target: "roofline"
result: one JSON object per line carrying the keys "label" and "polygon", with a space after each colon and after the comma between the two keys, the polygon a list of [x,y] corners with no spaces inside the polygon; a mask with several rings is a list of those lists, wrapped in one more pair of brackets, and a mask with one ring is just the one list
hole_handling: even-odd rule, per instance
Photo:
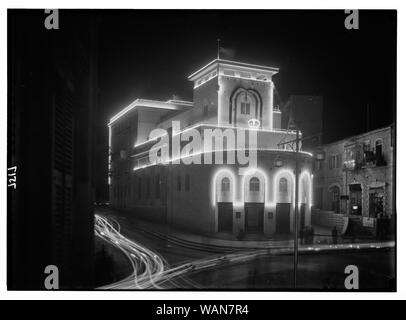
{"label": "roofline", "polygon": [[214,64],[217,63],[222,64],[226,64],[243,67],[247,68],[263,70],[277,72],[279,71],[279,68],[275,67],[256,65],[254,64],[250,64],[242,62],[228,60],[222,59],[215,59],[210,62],[198,70],[189,75],[188,78],[190,80],[201,72],[208,68]]}
{"label": "roofline", "polygon": [[352,136],[348,136],[344,138],[324,144],[322,144],[323,149],[325,147],[340,143],[347,141],[351,139],[359,138],[366,135],[376,133],[380,131],[383,131],[391,128],[395,125],[393,122],[392,124],[374,129],[373,130],[357,134]]}
{"label": "roofline", "polygon": [[182,101],[176,101],[176,104],[170,100],[166,101],[162,101],[145,99],[136,99],[129,105],[120,111],[111,118],[108,124],[108,126],[112,125],[116,121],[136,107],[143,107],[160,109],[167,110],[182,110],[182,107],[192,107],[194,102]]}

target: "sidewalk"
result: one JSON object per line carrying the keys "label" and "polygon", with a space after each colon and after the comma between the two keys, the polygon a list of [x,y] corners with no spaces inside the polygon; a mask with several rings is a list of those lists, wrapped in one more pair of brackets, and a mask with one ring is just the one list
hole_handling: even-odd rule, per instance
{"label": "sidewalk", "polygon": [[[233,240],[234,236],[229,234],[230,239],[222,239],[207,235],[193,233],[156,223],[138,219],[126,213],[122,213],[118,214],[114,211],[109,210],[104,213],[108,216],[118,217],[131,223],[132,227],[173,244],[203,251],[218,252],[228,252],[240,250],[255,249],[283,248],[294,247],[293,234],[291,239],[283,240],[268,239],[260,240]],[[303,244],[299,239],[299,247],[306,249],[312,248],[317,250],[317,248],[327,247],[331,248],[350,247],[354,244],[354,248],[362,244],[362,247],[377,247],[381,248],[386,246],[393,247],[395,242],[391,241],[382,242],[371,239],[345,239],[338,237],[338,244],[333,244],[333,240],[331,236],[331,231],[319,226],[313,226],[315,233],[313,244]]]}

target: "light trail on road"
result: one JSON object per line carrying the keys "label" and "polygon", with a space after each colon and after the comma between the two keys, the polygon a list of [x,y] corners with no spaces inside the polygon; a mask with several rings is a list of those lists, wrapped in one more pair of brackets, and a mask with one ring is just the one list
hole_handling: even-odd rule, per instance
{"label": "light trail on road", "polygon": [[99,289],[166,289],[167,285],[176,286],[176,284],[171,282],[171,278],[181,276],[191,265],[182,265],[174,268],[170,268],[166,261],[156,253],[125,237],[119,232],[120,226],[117,221],[103,217],[99,215],[95,215],[95,234],[105,241],[116,247],[124,253],[131,263],[133,271],[129,276],[115,283],[100,287]]}
{"label": "light trail on road", "polygon": [[123,252],[130,261],[133,271],[129,276],[117,282],[100,287],[98,289],[126,290],[159,289],[166,289],[183,287],[179,283],[180,280],[189,284],[189,288],[200,288],[197,284],[193,283],[188,279],[183,276],[190,271],[206,269],[222,265],[231,262],[249,260],[259,255],[268,253],[268,250],[258,250],[246,252],[233,253],[225,255],[205,258],[186,263],[173,267],[170,266],[163,257],[141,245],[127,238],[119,232],[120,228],[120,224],[114,219],[95,214],[95,235],[114,246]]}
{"label": "light trail on road", "polygon": [[[177,266],[171,267],[163,257],[142,245],[127,238],[120,232],[120,226],[119,222],[112,218],[107,218],[97,214],[95,216],[95,235],[114,246],[123,252],[129,260],[132,266],[133,271],[129,276],[117,282],[100,287],[97,289],[128,290],[159,289],[166,289],[181,288],[182,286],[179,281],[187,282],[189,288],[200,288],[197,284],[190,281],[184,276],[189,272],[212,268],[226,265],[230,263],[237,263],[252,260],[260,256],[275,255],[292,254],[293,250],[291,247],[279,248],[253,249],[231,253],[220,256],[213,256],[188,262]],[[396,242],[391,241],[385,242],[355,244],[314,245],[299,247],[299,252],[306,253],[306,252],[335,251],[361,249],[370,249],[393,248]]]}

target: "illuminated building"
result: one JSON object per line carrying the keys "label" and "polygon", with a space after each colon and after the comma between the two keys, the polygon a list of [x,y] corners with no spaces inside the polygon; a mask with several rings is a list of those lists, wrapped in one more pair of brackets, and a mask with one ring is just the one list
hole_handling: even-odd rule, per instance
{"label": "illuminated building", "polygon": [[[143,218],[200,233],[220,234],[229,233],[236,235],[243,233],[264,234],[268,236],[293,232],[295,184],[294,168],[296,157],[299,164],[299,203],[301,216],[300,223],[302,227],[310,225],[310,211],[312,204],[312,172],[313,158],[310,153],[302,152],[295,153],[295,143],[281,144],[295,139],[295,132],[281,128],[281,111],[273,105],[274,87],[272,77],[278,72],[278,68],[255,65],[219,59],[215,59],[188,77],[193,84],[193,102],[175,100],[161,101],[138,99],[111,118],[108,125],[110,146],[109,165],[110,201],[111,205]],[[201,164],[185,164],[184,160],[191,157],[184,154],[176,154],[173,139],[169,141],[170,157],[168,161],[151,162],[149,155],[151,148],[166,135],[150,137],[151,131],[158,128],[165,129],[169,137],[194,132],[203,135],[205,130],[216,129],[237,136],[242,135],[246,137],[251,133],[256,135],[256,145],[239,144],[238,139],[234,149],[227,144],[219,151],[209,153],[194,149],[194,157],[201,160]],[[257,153],[257,166],[234,164],[214,164],[214,156],[220,152],[227,156],[242,150],[253,150]],[[174,121],[180,121],[179,133],[173,126]],[[181,141],[181,147],[187,145],[190,141]],[[213,164],[206,164],[209,157]]]}

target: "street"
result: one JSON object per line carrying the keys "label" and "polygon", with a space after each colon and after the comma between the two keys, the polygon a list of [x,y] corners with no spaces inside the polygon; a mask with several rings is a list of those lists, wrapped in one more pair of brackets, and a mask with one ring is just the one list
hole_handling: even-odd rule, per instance
{"label": "street", "polygon": [[[312,290],[345,290],[344,283],[346,276],[343,271],[347,265],[356,265],[359,269],[360,290],[387,291],[394,285],[394,268],[390,263],[394,257],[394,249],[373,252],[327,253],[304,255],[299,255],[298,284],[298,289]],[[238,263],[217,267],[197,273],[189,275],[190,279],[209,289],[231,289],[236,290],[240,289],[281,290],[293,290],[293,256],[289,256],[277,256],[256,259],[248,263]]]}
{"label": "street", "polygon": [[[104,210],[96,215],[96,235],[102,238],[123,252],[131,264],[133,272],[126,278],[114,283],[105,285],[98,289],[136,290],[143,289],[199,289],[224,290],[231,289],[254,290],[293,290],[293,259],[292,248],[235,251],[215,254],[201,250],[196,250],[173,244],[142,230],[139,226],[136,219],[108,210]],[[361,244],[357,246],[340,247],[335,250],[322,250],[318,247],[302,247],[299,255],[298,278],[298,290],[345,290],[344,281],[347,276],[344,272],[346,265],[354,265],[358,267],[359,273],[359,290],[388,291],[394,290],[395,276],[395,249],[391,247],[379,248]]]}

